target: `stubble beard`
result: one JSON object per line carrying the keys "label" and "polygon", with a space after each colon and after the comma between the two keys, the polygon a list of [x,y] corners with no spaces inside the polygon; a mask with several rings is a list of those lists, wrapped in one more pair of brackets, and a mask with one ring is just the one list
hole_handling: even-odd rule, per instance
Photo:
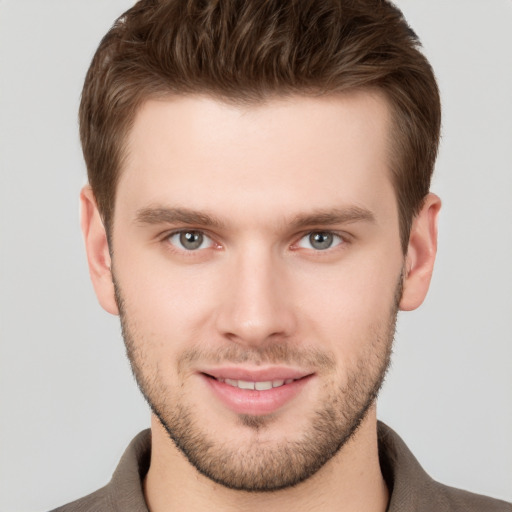
{"label": "stubble beard", "polygon": [[[264,416],[238,415],[238,428],[252,430],[251,443],[238,444],[233,438],[220,441],[209,434],[208,427],[192,404],[188,402],[183,389],[170,390],[166,387],[158,369],[147,364],[140,337],[130,324],[119,285],[114,282],[127,355],[138,386],[150,407],[176,446],[199,472],[215,482],[231,489],[252,492],[270,492],[294,486],[314,475],[322,467],[352,439],[375,401],[384,381],[390,362],[399,302],[402,291],[402,277],[400,277],[389,318],[372,329],[372,339],[364,353],[348,371],[343,385],[330,385],[323,398],[309,418],[308,426],[298,440],[286,440],[286,432],[279,443],[259,443],[260,435],[275,419],[273,415]],[[284,343],[278,343],[252,350],[235,345],[207,354],[193,348],[183,354],[178,363],[178,376],[190,361],[241,363],[247,361],[254,363],[301,364],[328,372],[336,369],[336,363],[331,355],[323,351],[299,350]]]}

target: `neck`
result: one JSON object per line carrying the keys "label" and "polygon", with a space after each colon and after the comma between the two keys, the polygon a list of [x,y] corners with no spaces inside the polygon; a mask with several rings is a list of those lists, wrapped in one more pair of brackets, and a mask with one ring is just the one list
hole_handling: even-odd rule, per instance
{"label": "neck", "polygon": [[234,510],[248,512],[264,510],[270,512],[286,510],[319,512],[352,512],[364,510],[371,512],[385,512],[389,498],[389,494],[380,470],[377,439],[376,411],[373,406],[356,433],[338,453],[313,476],[295,487],[274,492],[264,493],[231,490],[213,482],[198,472],[175,446],[157,418],[152,416],[152,434],[151,465],[144,483],[145,498],[150,512],[168,512],[182,509],[191,512],[204,512],[214,510],[221,512]]}

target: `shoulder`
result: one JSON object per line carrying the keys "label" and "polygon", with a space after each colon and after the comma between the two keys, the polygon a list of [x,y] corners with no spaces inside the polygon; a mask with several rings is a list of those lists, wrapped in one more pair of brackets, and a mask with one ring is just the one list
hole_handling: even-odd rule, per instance
{"label": "shoulder", "polygon": [[512,512],[512,504],[507,502],[447,486],[436,481],[427,474],[401,438],[393,430],[380,421],[378,427],[379,449],[379,455],[382,472],[391,492],[389,512],[501,512]]}
{"label": "shoulder", "polygon": [[114,510],[111,506],[109,497],[108,486],[106,486],[84,497],[67,504],[59,507],[50,512],[110,512]]}
{"label": "shoulder", "polygon": [[512,512],[512,504],[501,500],[455,488],[433,481],[432,486],[432,491],[434,491],[441,510],[447,510],[455,512]]}
{"label": "shoulder", "polygon": [[151,444],[151,434],[149,429],[138,434],[131,442],[125,451],[109,483],[100,489],[84,497],[53,510],[52,512],[113,512],[117,511],[126,512],[131,511],[148,512],[143,493],[142,481],[149,467]]}

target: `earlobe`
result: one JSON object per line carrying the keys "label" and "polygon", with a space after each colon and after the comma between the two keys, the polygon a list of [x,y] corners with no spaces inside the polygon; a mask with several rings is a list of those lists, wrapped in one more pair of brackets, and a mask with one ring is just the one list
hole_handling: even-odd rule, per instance
{"label": "earlobe", "polygon": [[434,194],[430,193],[426,197],[422,208],[413,221],[405,264],[405,272],[402,297],[399,305],[400,309],[405,311],[417,309],[424,300],[428,291],[432,275],[437,249],[437,226],[438,216],[441,206],[441,199]]}
{"label": "earlobe", "polygon": [[93,194],[92,188],[88,185],[82,189],[80,196],[81,212],[81,226],[85,244],[90,275],[100,305],[108,312],[115,315],[119,313],[116,302],[114,288],[111,271],[111,262],[106,231]]}

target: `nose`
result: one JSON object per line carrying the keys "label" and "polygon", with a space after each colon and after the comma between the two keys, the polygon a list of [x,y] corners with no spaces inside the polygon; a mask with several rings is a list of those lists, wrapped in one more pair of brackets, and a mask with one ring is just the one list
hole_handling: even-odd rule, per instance
{"label": "nose", "polygon": [[297,322],[292,305],[291,291],[283,262],[269,250],[249,248],[234,257],[229,263],[229,269],[222,285],[222,292],[218,306],[217,329],[222,336],[238,344],[255,348],[270,342],[281,341],[291,336],[295,331]]}

